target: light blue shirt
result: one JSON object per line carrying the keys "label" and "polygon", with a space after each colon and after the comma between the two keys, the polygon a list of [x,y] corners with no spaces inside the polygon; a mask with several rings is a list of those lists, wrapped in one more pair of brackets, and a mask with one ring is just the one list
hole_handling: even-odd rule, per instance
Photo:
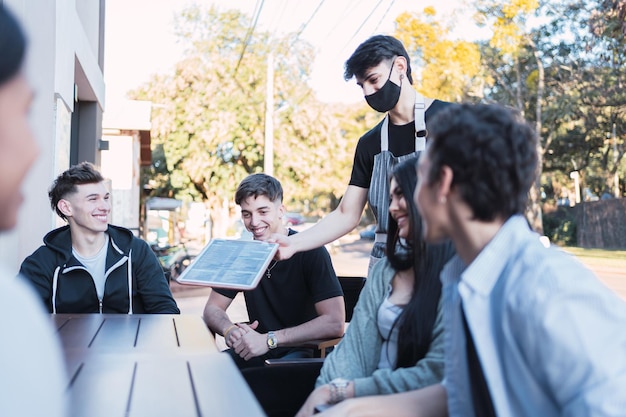
{"label": "light blue shirt", "polygon": [[458,256],[450,260],[442,272],[445,341],[445,379],[450,417],[473,416],[461,308],[462,302],[497,416],[626,416],[626,303],[604,285],[586,268],[573,257],[555,247],[545,248],[522,216],[512,216],[472,263],[467,268]]}
{"label": "light blue shirt", "polygon": [[25,279],[16,277],[14,272],[9,271],[0,266],[0,333],[1,337],[0,348],[0,416],[5,417],[39,416],[52,417],[65,417],[69,415],[67,391],[68,381],[60,342],[50,318],[32,287]]}

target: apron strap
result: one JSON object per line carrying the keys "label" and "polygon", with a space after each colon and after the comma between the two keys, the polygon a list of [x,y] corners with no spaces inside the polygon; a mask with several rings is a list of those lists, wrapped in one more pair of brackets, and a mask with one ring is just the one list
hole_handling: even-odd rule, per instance
{"label": "apron strap", "polygon": [[423,151],[425,148],[427,132],[425,121],[425,112],[426,108],[425,104],[425,100],[423,96],[417,92],[415,94],[415,103],[414,107],[415,121],[415,152]]}
{"label": "apron strap", "polygon": [[388,114],[384,117],[383,123],[381,129],[381,152],[389,151],[388,150],[388,134],[389,118]]}
{"label": "apron strap", "polygon": [[[425,121],[425,110],[426,112],[425,100],[423,96],[417,92],[415,92],[414,118],[415,128],[415,152],[423,151],[425,148],[427,132]],[[389,128],[389,115],[387,114],[384,119],[381,128],[381,152],[388,151],[389,147],[388,126]]]}

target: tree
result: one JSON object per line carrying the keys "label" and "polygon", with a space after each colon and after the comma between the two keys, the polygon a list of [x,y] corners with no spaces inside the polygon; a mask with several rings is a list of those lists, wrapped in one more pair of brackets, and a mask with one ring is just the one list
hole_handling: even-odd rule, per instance
{"label": "tree", "polygon": [[[274,100],[281,111],[275,115],[275,175],[283,184],[287,204],[306,199],[314,206],[321,195],[323,201],[337,200],[343,190],[337,187],[348,179],[352,151],[357,135],[348,117],[347,129],[343,129],[341,115],[352,114],[344,108],[331,108],[318,102],[307,83],[314,48],[292,35],[274,39],[267,33],[252,30],[248,17],[237,11],[220,12],[214,8],[206,9],[193,5],[181,13],[177,21],[177,34],[185,46],[185,58],[177,64],[173,73],[156,76],[134,93],[134,98],[153,101],[152,134],[156,166],[151,169],[154,194],[161,193],[185,200],[207,201],[217,214],[223,206],[231,206],[236,185],[246,176],[263,170],[266,78],[267,56],[272,53],[275,65]],[[224,223],[227,219],[215,219]]]}
{"label": "tree", "polygon": [[624,63],[626,56],[623,28],[623,13],[620,21],[619,2],[604,1],[590,2],[573,1],[559,4],[560,10],[547,15],[552,18],[539,30],[538,37],[544,39],[543,46],[544,54],[550,58],[546,87],[550,93],[545,102],[546,112],[545,124],[549,126],[544,167],[545,172],[561,170],[567,172],[574,170],[579,172],[582,187],[591,188],[598,196],[605,189],[613,189],[613,179],[618,171],[624,153],[623,140],[626,96],[623,88],[624,78]]}
{"label": "tree", "polygon": [[[536,132],[539,136],[538,155],[543,156],[542,120],[543,98],[545,87],[545,79],[543,58],[528,27],[527,21],[536,11],[539,6],[539,0],[509,0],[504,2],[495,0],[479,0],[475,3],[477,12],[475,18],[478,23],[489,26],[493,34],[488,43],[483,44],[483,56],[489,58],[482,61],[495,81],[494,86],[488,98],[502,104],[516,107],[529,122],[534,122]],[[543,231],[541,203],[541,193],[540,174],[530,191],[529,206],[526,215],[533,229],[541,233]]]}
{"label": "tree", "polygon": [[428,97],[435,97],[442,100],[455,102],[480,99],[486,82],[480,60],[480,53],[477,45],[471,42],[451,39],[450,23],[445,23],[439,20],[435,8],[428,7],[419,13],[404,12],[396,18],[396,37],[403,42],[413,62],[414,77],[419,81],[415,87],[418,91]]}

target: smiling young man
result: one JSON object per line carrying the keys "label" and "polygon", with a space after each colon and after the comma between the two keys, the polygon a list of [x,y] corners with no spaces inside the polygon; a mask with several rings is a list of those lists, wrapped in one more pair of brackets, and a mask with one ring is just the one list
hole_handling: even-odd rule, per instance
{"label": "smiling young man", "polygon": [[[287,261],[272,261],[258,287],[244,293],[250,324],[233,324],[226,312],[238,291],[215,289],[211,292],[203,313],[205,321],[212,331],[224,336],[229,352],[240,368],[263,366],[265,358],[285,358],[312,357],[312,350],[292,347],[308,340],[338,337],[343,335],[345,312],[342,290],[333,268],[329,254],[324,247],[311,250],[299,253]],[[272,234],[293,235],[294,231],[284,227],[282,220],[285,210],[282,203],[283,193],[280,183],[273,177],[261,173],[248,176],[240,184],[235,195],[235,202],[241,207],[241,216],[246,229],[251,232],[255,240],[266,241]]]}
{"label": "smiling young man", "polygon": [[423,97],[414,89],[410,60],[407,51],[401,42],[392,36],[376,35],[363,42],[346,62],[344,76],[347,81],[354,77],[362,90],[366,101],[376,112],[387,113],[381,122],[362,136],[357,144],[350,181],[338,207],[314,226],[301,233],[288,237],[275,236],[275,240],[280,242],[279,257],[284,260],[296,252],[324,245],[348,233],[357,226],[367,201],[377,220],[375,243],[371,253],[370,269],[385,253],[385,245],[388,226],[387,212],[389,205],[389,176],[396,163],[422,152],[427,138],[430,119],[449,103]]}
{"label": "smiling young man", "polygon": [[101,174],[90,163],[84,162],[70,168],[58,176],[49,192],[51,206],[61,218],[67,221],[68,225],[49,232],[44,238],[44,245],[23,261],[20,274],[30,280],[50,313],[167,313],[176,314],[180,312],[172,295],[158,260],[146,242],[135,237],[130,230],[108,224],[111,207],[110,196]]}

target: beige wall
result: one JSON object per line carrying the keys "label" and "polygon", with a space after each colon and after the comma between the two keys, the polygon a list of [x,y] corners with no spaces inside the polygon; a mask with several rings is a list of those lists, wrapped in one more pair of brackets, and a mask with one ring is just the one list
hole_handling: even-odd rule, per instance
{"label": "beige wall", "polygon": [[[10,8],[20,19],[27,35],[28,43],[25,71],[35,91],[35,97],[31,111],[31,125],[41,150],[40,156],[32,168],[23,186],[24,201],[17,228],[8,234],[0,235],[0,262],[17,271],[23,259],[41,244],[43,235],[56,226],[58,222],[48,204],[47,189],[58,173],[69,167],[70,151],[71,119],[76,91],[82,99],[97,102],[100,108],[104,109],[104,85],[101,61],[101,50],[103,25],[104,0],[3,0],[3,4]],[[85,32],[84,27],[89,27],[89,33]]]}

